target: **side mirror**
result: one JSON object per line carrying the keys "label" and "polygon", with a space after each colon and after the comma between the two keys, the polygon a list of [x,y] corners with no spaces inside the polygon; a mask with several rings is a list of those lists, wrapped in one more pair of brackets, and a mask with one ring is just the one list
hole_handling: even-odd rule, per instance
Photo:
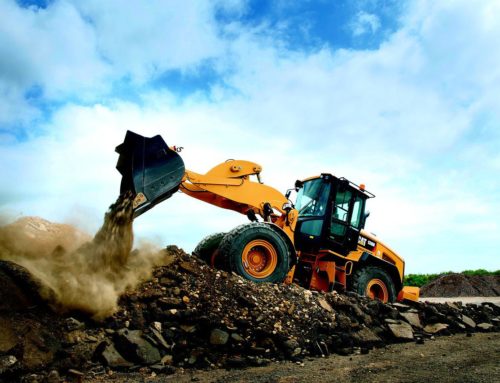
{"label": "side mirror", "polygon": [[303,187],[303,182],[299,180],[296,180],[295,185],[295,190],[298,191],[299,191],[299,189]]}
{"label": "side mirror", "polygon": [[370,211],[366,211],[363,216],[363,220],[361,228],[364,229],[366,222],[367,219],[370,215]]}

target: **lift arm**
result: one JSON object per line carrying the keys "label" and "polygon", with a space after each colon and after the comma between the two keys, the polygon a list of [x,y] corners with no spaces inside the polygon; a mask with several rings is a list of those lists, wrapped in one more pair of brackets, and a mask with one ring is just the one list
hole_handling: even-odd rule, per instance
{"label": "lift arm", "polygon": [[[185,169],[184,162],[178,153],[167,145],[160,135],[148,138],[127,130],[124,142],[115,149],[120,155],[117,168],[122,175],[121,193],[131,190],[136,196],[134,202],[134,217],[139,216],[157,204],[169,198],[178,190],[192,197],[219,207],[236,211],[247,216],[251,219],[255,219],[258,214],[265,220],[274,222],[284,230],[293,242],[293,232],[298,214],[296,210],[287,207],[288,200],[281,192],[260,182],[261,166],[253,162],[240,160],[229,160],[216,166],[205,174],[201,174]],[[258,182],[250,179],[254,175]]]}

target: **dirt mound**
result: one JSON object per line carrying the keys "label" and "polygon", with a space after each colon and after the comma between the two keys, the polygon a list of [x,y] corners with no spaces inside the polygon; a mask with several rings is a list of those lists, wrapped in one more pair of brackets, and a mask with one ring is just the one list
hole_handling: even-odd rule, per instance
{"label": "dirt mound", "polygon": [[[231,273],[212,269],[202,261],[173,246],[160,253],[163,265],[154,269],[152,278],[122,295],[117,312],[102,322],[95,322],[85,315],[74,312],[61,316],[42,303],[32,302],[22,306],[3,307],[0,311],[0,380],[14,381],[27,374],[35,374],[42,382],[52,370],[69,378],[80,374],[90,376],[102,374],[109,370],[141,371],[149,375],[153,372],[167,374],[179,368],[203,368],[259,366],[280,360],[302,361],[305,357],[326,355],[330,353],[349,354],[355,352],[367,352],[371,348],[395,342],[412,341],[422,342],[430,336],[470,331],[499,331],[500,308],[494,305],[399,304],[385,304],[352,294],[322,293],[308,291],[298,286],[279,284],[256,284]],[[10,292],[1,289],[0,302]]]}
{"label": "dirt mound", "polygon": [[487,297],[500,296],[500,275],[482,276],[471,276],[460,274],[447,274],[441,276],[435,280],[425,285],[421,289],[421,297],[457,297],[478,296]]}
{"label": "dirt mound", "polygon": [[39,217],[22,217],[12,223],[0,228],[0,247],[3,253],[7,252],[17,255],[21,254],[34,256],[50,254],[57,246],[61,246],[68,251],[73,251],[81,245],[91,239],[90,235],[79,230],[73,226],[65,224],[54,223]]}
{"label": "dirt mound", "polygon": [[93,239],[70,225],[56,224],[37,217],[26,217],[0,229],[0,259],[14,262],[26,268],[40,283],[40,295],[60,311],[77,309],[88,312],[96,318],[103,318],[113,313],[117,308],[118,297],[128,288],[136,286],[140,281],[150,276],[157,252],[144,246],[138,251],[132,252],[133,235],[132,230],[132,195],[128,194],[119,197],[110,207],[104,218],[103,225]]}
{"label": "dirt mound", "polygon": [[[324,293],[309,291],[295,285],[273,284],[256,284],[235,274],[211,268],[203,261],[173,246],[161,251],[132,251],[132,219],[131,196],[122,196],[109,208],[102,227],[93,239],[79,246],[71,227],[31,218],[0,230],[0,381],[32,381],[41,382],[77,379],[117,370],[168,374],[179,368],[233,368],[264,365],[273,361],[292,360],[299,363],[306,357],[361,352],[393,342],[413,341],[422,342],[431,336],[469,331],[500,331],[500,308],[492,304],[472,306],[413,303],[409,304],[386,304],[353,294]],[[64,235],[71,237],[71,242],[64,242],[71,251],[61,246]]]}

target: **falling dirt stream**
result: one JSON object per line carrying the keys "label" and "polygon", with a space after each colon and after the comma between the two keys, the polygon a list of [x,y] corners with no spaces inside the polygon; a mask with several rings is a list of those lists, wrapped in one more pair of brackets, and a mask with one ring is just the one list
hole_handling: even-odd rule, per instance
{"label": "falling dirt stream", "polygon": [[26,268],[40,283],[42,287],[40,293],[43,298],[51,302],[58,311],[79,310],[89,313],[97,320],[110,315],[116,310],[118,297],[128,288],[132,288],[140,281],[148,277],[159,253],[146,246],[137,251],[132,251],[133,240],[132,219],[132,194],[126,194],[120,196],[105,215],[103,224],[92,240],[88,241],[73,249],[64,248],[63,242],[68,248],[72,245],[66,239],[47,233],[44,246],[40,246],[40,241],[35,240],[19,243],[23,228],[13,225],[0,228],[0,259],[12,261]]}

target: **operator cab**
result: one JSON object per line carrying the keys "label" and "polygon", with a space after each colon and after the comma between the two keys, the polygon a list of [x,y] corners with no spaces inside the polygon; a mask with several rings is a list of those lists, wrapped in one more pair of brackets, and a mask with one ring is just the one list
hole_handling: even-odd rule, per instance
{"label": "operator cab", "polygon": [[366,218],[365,211],[366,200],[375,196],[364,189],[364,185],[359,186],[343,178],[338,178],[330,174],[324,173],[319,177],[296,182],[297,196],[295,206],[299,213],[297,225],[295,231],[295,243],[298,251],[316,252],[321,249],[325,249],[333,251],[344,256],[357,248],[358,238],[361,230],[364,226]]}

